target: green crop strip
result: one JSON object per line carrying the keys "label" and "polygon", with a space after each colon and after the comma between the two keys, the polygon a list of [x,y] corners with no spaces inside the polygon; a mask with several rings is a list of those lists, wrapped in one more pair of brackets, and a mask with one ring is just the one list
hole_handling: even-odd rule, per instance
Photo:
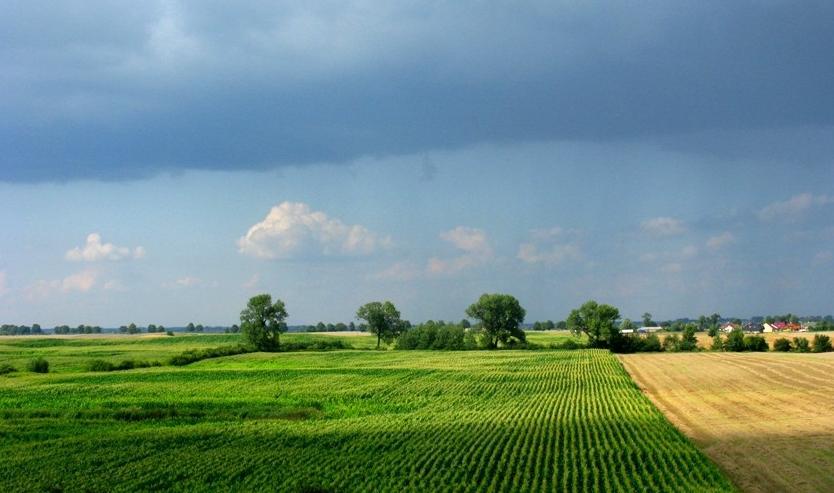
{"label": "green crop strip", "polygon": [[0,378],[0,455],[0,491],[40,491],[50,489],[69,491],[313,491],[446,491],[453,492],[598,491],[734,491],[720,471],[669,423],[637,389],[614,356],[603,350],[569,351],[480,351],[458,352],[416,351],[347,351],[267,354],[254,353],[204,360],[182,367],[156,367],[109,373],[77,371],[40,375],[20,371]]}

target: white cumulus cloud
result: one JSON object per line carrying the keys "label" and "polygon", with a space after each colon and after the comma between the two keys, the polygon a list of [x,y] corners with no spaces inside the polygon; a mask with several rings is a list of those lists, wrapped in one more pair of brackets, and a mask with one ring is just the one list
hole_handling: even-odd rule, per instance
{"label": "white cumulus cloud", "polygon": [[735,236],[730,232],[725,232],[721,234],[709,238],[706,243],[707,247],[712,250],[717,250],[722,248],[735,242],[736,240]]}
{"label": "white cumulus cloud", "polygon": [[644,232],[654,236],[672,236],[681,234],[685,232],[686,228],[681,220],[669,217],[658,217],[654,218],[648,219],[641,223],[641,228]]}
{"label": "white cumulus cloud", "polygon": [[758,212],[758,217],[763,221],[772,221],[776,220],[791,221],[799,219],[802,215],[815,206],[821,206],[834,203],[834,197],[826,195],[814,195],[810,193],[803,193],[794,196],[787,200],[778,202],[771,203],[763,208]]}
{"label": "white cumulus cloud", "polygon": [[450,243],[457,249],[463,251],[461,255],[449,258],[432,257],[428,261],[426,269],[429,274],[436,275],[445,275],[452,274],[487,263],[493,256],[493,250],[484,231],[476,228],[459,226],[451,230],[441,233],[440,238]]}
{"label": "white cumulus cloud", "polygon": [[337,219],[328,217],[324,212],[314,211],[305,203],[284,202],[271,209],[264,220],[252,226],[245,235],[238,240],[238,246],[241,253],[264,259],[286,259],[301,255],[308,255],[312,253],[328,256],[339,255],[367,255],[391,245],[390,237],[377,235],[361,225],[348,225]]}
{"label": "white cumulus cloud", "polygon": [[36,281],[25,289],[26,297],[30,299],[41,299],[46,298],[56,293],[83,292],[88,292],[95,286],[98,278],[98,273],[92,270],[84,270],[61,279],[51,280],[40,280]]}
{"label": "white cumulus cloud", "polygon": [[573,231],[565,231],[558,227],[546,229],[535,229],[530,231],[531,240],[520,245],[516,257],[523,262],[530,264],[543,264],[547,266],[556,266],[567,262],[582,259],[582,252],[576,240],[577,232]]}
{"label": "white cumulus cloud", "polygon": [[87,237],[84,247],[76,247],[66,252],[65,259],[72,261],[79,261],[94,262],[104,260],[116,261],[126,259],[139,259],[145,256],[145,250],[141,245],[132,249],[128,247],[118,246],[111,243],[102,243],[101,235],[97,233],[91,233]]}

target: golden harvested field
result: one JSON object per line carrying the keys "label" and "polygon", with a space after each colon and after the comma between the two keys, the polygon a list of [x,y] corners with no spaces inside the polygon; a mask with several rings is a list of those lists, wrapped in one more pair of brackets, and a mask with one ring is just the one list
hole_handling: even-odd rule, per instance
{"label": "golden harvested field", "polygon": [[816,354],[769,353],[705,353],[620,355],[622,362],[637,384],[669,419],[719,465],[742,491],[753,492],[794,491],[799,492],[834,492],[834,353]]}

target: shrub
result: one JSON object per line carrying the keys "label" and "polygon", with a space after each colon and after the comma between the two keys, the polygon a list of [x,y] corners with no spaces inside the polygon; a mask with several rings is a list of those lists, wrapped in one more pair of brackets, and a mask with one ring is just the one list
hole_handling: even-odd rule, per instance
{"label": "shrub", "polygon": [[97,359],[88,362],[87,367],[88,371],[93,372],[108,372],[113,370],[113,364],[109,362],[103,360]]}
{"label": "shrub", "polygon": [[808,339],[804,337],[798,337],[794,339],[794,347],[796,352],[805,353],[810,352],[810,345]]}
{"label": "shrub", "polygon": [[5,363],[4,364],[0,364],[0,375],[3,375],[15,372],[18,370],[13,366],[9,364]]}
{"label": "shrub", "polygon": [[717,333],[712,337],[712,342],[710,348],[711,350],[716,351],[723,351],[724,349],[724,344],[722,339],[721,334]]}
{"label": "shrub", "polygon": [[432,322],[428,322],[403,331],[397,339],[396,344],[396,349],[424,349],[447,350],[459,350],[466,349],[466,331],[460,325],[442,325]]}
{"label": "shrub", "polygon": [[174,332],[170,330],[169,329],[166,333],[167,336],[174,336]]}
{"label": "shrub", "polygon": [[814,336],[812,343],[812,351],[816,353],[827,352],[832,351],[832,345],[830,337],[826,335],[818,334]]}
{"label": "shrub", "polygon": [[49,373],[49,364],[47,360],[43,358],[37,358],[29,361],[27,365],[27,370],[31,372],[40,373]]}
{"label": "shrub", "polygon": [[[352,349],[352,346],[338,339],[326,340],[302,341],[285,343],[280,346],[279,351],[283,352],[304,351],[321,351],[347,349]],[[215,357],[252,352],[245,346],[238,346],[244,349],[240,352],[234,352],[230,354],[218,354],[210,357]],[[229,346],[234,348],[236,346]]]}
{"label": "shrub", "polygon": [[661,342],[659,338],[656,334],[650,334],[643,339],[643,352],[658,352],[662,351],[662,347]]}
{"label": "shrub", "polygon": [[668,351],[675,352],[680,350],[680,346],[681,342],[677,334],[672,334],[666,336],[663,340],[662,346],[664,351]]}
{"label": "shrub", "polygon": [[726,342],[724,344],[724,348],[726,351],[741,352],[746,350],[744,334],[740,329],[736,329],[731,331],[727,338]]}
{"label": "shrub", "polygon": [[550,347],[554,349],[573,350],[579,349],[583,347],[581,344],[574,339],[568,339],[560,343],[551,343]]}
{"label": "shrub", "polygon": [[687,325],[684,331],[679,347],[679,351],[695,351],[697,348],[697,339],[695,335],[695,327],[691,325]]}
{"label": "shrub", "polygon": [[749,351],[760,352],[766,352],[770,349],[764,337],[756,335],[749,335],[744,337],[744,342],[745,350]]}
{"label": "shrub", "polygon": [[[168,364],[175,366],[184,366],[201,360],[219,357],[228,356],[246,353],[254,351],[251,347],[239,345],[237,346],[223,346],[215,348],[200,350],[189,350],[184,352],[169,359]],[[287,350],[287,347],[282,347],[281,350]]]}
{"label": "shrub", "polygon": [[656,334],[651,334],[645,337],[638,335],[621,335],[614,340],[611,347],[611,351],[618,353],[653,352],[662,350],[661,344],[659,339]]}
{"label": "shrub", "polygon": [[789,352],[793,350],[793,345],[790,339],[784,338],[779,338],[774,341],[773,348],[774,351],[783,352]]}

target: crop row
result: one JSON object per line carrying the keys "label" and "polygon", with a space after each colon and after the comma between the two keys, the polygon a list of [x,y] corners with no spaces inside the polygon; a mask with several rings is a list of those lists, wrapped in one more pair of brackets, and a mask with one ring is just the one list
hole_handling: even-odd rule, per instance
{"label": "crop row", "polygon": [[[308,487],[336,491],[441,491],[486,492],[568,491],[727,491],[733,490],[715,466],[674,429],[632,383],[616,358],[606,351],[586,350],[565,352],[437,353],[394,354],[361,352],[258,355],[206,361],[184,368],[154,368],[135,373],[83,375],[16,389],[17,395],[0,398],[0,406],[38,409],[46,398],[69,399],[63,406],[70,412],[80,407],[118,409],[122,406],[202,406],[207,410],[234,407],[242,412],[234,416],[208,412],[199,419],[167,418],[125,423],[106,419],[86,420],[66,416],[35,420],[23,417],[0,424],[0,433],[9,438],[0,450],[7,459],[0,467],[0,490],[11,491],[36,482],[39,487],[82,488],[130,491],[211,489],[298,491]],[[263,414],[266,405],[285,411]],[[73,392],[60,392],[67,385]]]}

